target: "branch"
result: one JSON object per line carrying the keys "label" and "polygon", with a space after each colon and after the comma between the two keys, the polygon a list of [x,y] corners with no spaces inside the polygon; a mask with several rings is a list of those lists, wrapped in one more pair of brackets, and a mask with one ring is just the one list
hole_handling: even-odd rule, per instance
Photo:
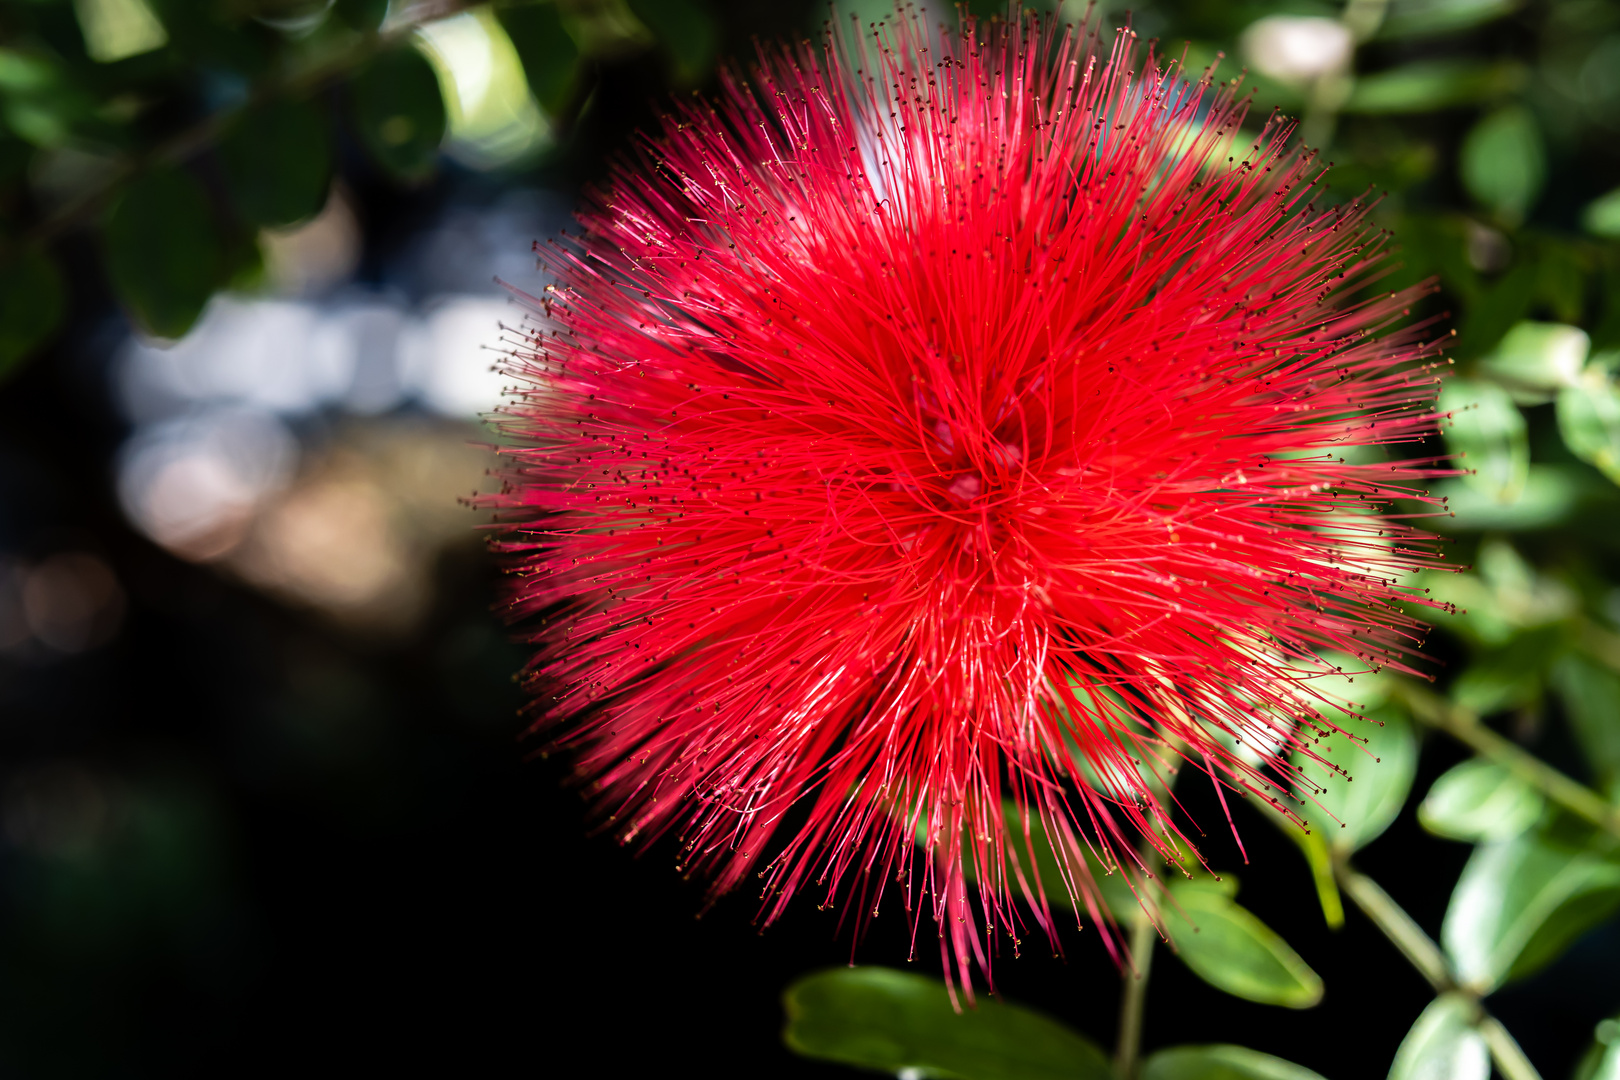
{"label": "branch", "polygon": [[1502,766],[1562,807],[1620,838],[1620,809],[1603,798],[1484,725],[1476,714],[1414,683],[1402,680],[1392,683],[1395,694],[1403,700],[1417,719],[1456,738],[1481,756]]}
{"label": "branch", "polygon": [[1507,1080],[1542,1080],[1541,1076],[1505,1027],[1484,1009],[1477,994],[1457,984],[1442,950],[1422,929],[1375,881],[1352,868],[1346,859],[1335,860],[1335,874],[1343,890],[1427,980],[1437,994],[1452,992],[1466,996],[1478,1009],[1474,1027],[1482,1036],[1498,1069]]}

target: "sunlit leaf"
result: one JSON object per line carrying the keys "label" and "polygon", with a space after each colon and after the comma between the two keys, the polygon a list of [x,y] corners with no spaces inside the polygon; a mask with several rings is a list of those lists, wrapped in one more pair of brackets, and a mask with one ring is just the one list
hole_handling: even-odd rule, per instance
{"label": "sunlit leaf", "polygon": [[252,224],[268,227],[283,227],[312,217],[324,207],[331,181],[332,161],[327,124],[323,111],[310,102],[276,100],[242,117],[220,142],[218,149],[226,181],[238,212]]}
{"label": "sunlit leaf", "polygon": [[1387,1080],[1489,1080],[1491,1069],[1489,1051],[1484,1038],[1472,1027],[1478,1007],[1462,994],[1449,993],[1439,997],[1424,1010],[1399,1047]]}
{"label": "sunlit leaf", "polygon": [[1507,392],[1496,384],[1453,377],[1445,381],[1437,403],[1437,410],[1447,418],[1442,427],[1448,451],[1462,455],[1459,466],[1470,470],[1464,481],[1503,504],[1515,502],[1524,490],[1529,468],[1529,445],[1525,420]]}
{"label": "sunlit leaf", "polygon": [[1425,828],[1437,835],[1466,841],[1507,840],[1534,826],[1544,810],[1544,799],[1536,790],[1501,766],[1482,759],[1472,759],[1455,766],[1437,779],[1418,809],[1418,819]]}
{"label": "sunlit leaf", "polygon": [[356,78],[351,87],[356,128],[370,153],[387,171],[406,181],[420,181],[432,172],[446,128],[447,116],[438,78],[430,62],[414,48],[403,44],[375,58]]}
{"label": "sunlit leaf", "polygon": [[1558,428],[1566,446],[1577,457],[1593,465],[1616,483],[1620,483],[1620,388],[1606,372],[1594,365],[1583,372],[1576,385],[1561,391],[1557,399]]}
{"label": "sunlit leaf", "polygon": [[1511,106],[1496,111],[1479,121],[1465,137],[1460,153],[1459,164],[1463,184],[1473,197],[1512,223],[1520,220],[1538,198],[1546,179],[1546,153],[1538,125],[1529,110],[1521,106]]}
{"label": "sunlit leaf", "polygon": [[1170,886],[1170,899],[1161,909],[1179,958],[1204,981],[1232,995],[1260,1003],[1306,1009],[1322,1000],[1323,981],[1278,934],[1233,900],[1220,885],[1178,881]]}
{"label": "sunlit leaf", "polygon": [[674,64],[676,81],[684,83],[694,83],[705,77],[712,65],[719,42],[719,30],[712,15],[696,0],[629,0],[630,8],[670,56]]}
{"label": "sunlit leaf", "polygon": [[1528,974],[1556,958],[1576,938],[1620,907],[1620,864],[1533,832],[1509,840],[1477,847],[1453,893],[1442,928],[1442,942],[1462,985],[1485,994],[1509,979]]}
{"label": "sunlit leaf", "polygon": [[1510,389],[1550,392],[1575,385],[1586,362],[1590,346],[1588,335],[1578,327],[1561,324],[1525,321],[1517,324],[1502,338],[1493,352],[1481,362],[1482,369],[1494,379]]}
{"label": "sunlit leaf", "polygon": [[1600,784],[1612,790],[1620,785],[1620,674],[1579,654],[1570,654],[1563,657],[1553,669],[1552,684],[1564,706],[1564,713],[1589,765]]}
{"label": "sunlit leaf", "polygon": [[1234,1045],[1173,1046],[1148,1056],[1142,1064],[1139,1080],[1324,1080],[1319,1074],[1304,1067],[1267,1054]]}
{"label": "sunlit leaf", "polygon": [[495,12],[518,54],[530,89],[539,103],[548,113],[556,114],[567,105],[577,76],[579,50],[572,37],[568,34],[555,4],[530,2],[497,5]]}
{"label": "sunlit leaf", "polygon": [[33,350],[45,341],[60,323],[66,309],[65,289],[61,273],[49,255],[38,250],[25,248],[0,261],[0,382],[16,371]]}
{"label": "sunlit leaf", "polygon": [[183,171],[167,170],[146,174],[132,182],[109,214],[104,231],[107,270],[113,287],[137,323],[148,333],[163,338],[180,338],[189,330],[228,271],[221,242],[205,190],[197,180]]}
{"label": "sunlit leaf", "polygon": [[1394,0],[1377,36],[1386,39],[1411,39],[1458,32],[1493,21],[1511,13],[1519,7],[1521,0]]}
{"label": "sunlit leaf", "polygon": [[1522,86],[1526,78],[1525,69],[1517,63],[1464,60],[1416,61],[1403,67],[1359,77],[1343,109],[1353,113],[1416,113],[1495,99],[1510,93]]}
{"label": "sunlit leaf", "polygon": [[1587,205],[1582,214],[1582,225],[1589,232],[1595,235],[1608,238],[1620,237],[1620,188],[1615,188]]}
{"label": "sunlit leaf", "polygon": [[1038,1013],[993,999],[980,999],[976,1008],[955,1011],[942,981],[878,967],[829,969],[797,980],[783,994],[788,1021],[783,1036],[788,1047],[801,1055],[896,1074],[986,1080],[1112,1080],[1112,1068],[1102,1052],[1085,1037]]}
{"label": "sunlit leaf", "polygon": [[1326,759],[1348,772],[1348,776],[1330,774],[1297,749],[1291,758],[1308,780],[1323,785],[1320,792],[1295,809],[1314,832],[1319,832],[1331,850],[1347,854],[1361,848],[1381,834],[1397,816],[1412,786],[1418,748],[1409,718],[1398,709],[1386,708],[1368,713],[1367,721],[1341,715],[1334,720],[1349,734],[1329,734],[1313,748]]}

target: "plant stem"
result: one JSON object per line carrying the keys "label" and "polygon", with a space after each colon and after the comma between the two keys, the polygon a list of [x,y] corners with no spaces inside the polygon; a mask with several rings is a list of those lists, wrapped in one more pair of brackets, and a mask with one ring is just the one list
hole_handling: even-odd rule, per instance
{"label": "plant stem", "polygon": [[1485,1014],[1476,1026],[1485,1040],[1498,1069],[1506,1080],[1542,1080],[1539,1073],[1525,1055],[1516,1040],[1495,1017]]}
{"label": "plant stem", "polygon": [[[1154,950],[1159,934],[1154,918],[1144,905],[1134,913],[1128,949],[1130,965],[1122,974],[1122,992],[1115,1055],[1115,1071],[1119,1080],[1135,1080],[1140,1059],[1146,996]],[[1143,899],[1147,896],[1149,886],[1157,884],[1157,876],[1163,871],[1164,863],[1150,833],[1144,835],[1137,851],[1144,877]]]}
{"label": "plant stem", "polygon": [[1502,766],[1559,805],[1620,838],[1620,810],[1597,794],[1485,726],[1476,714],[1410,682],[1403,681],[1396,684],[1398,693],[1419,720],[1460,740],[1481,756]]}
{"label": "plant stem", "polygon": [[1335,873],[1342,889],[1425,978],[1437,994],[1456,989],[1449,967],[1441,950],[1403,909],[1372,879],[1351,868],[1343,860],[1335,863]]}
{"label": "plant stem", "polygon": [[1115,1058],[1115,1070],[1120,1080],[1134,1080],[1139,1064],[1146,993],[1158,931],[1146,911],[1137,911],[1132,926],[1129,946],[1131,965],[1123,974],[1122,995]]}
{"label": "plant stem", "polygon": [[1404,910],[1375,881],[1352,868],[1346,859],[1335,860],[1335,873],[1341,888],[1426,979],[1437,994],[1450,992],[1463,994],[1480,1007],[1475,1027],[1484,1039],[1498,1069],[1506,1080],[1542,1080],[1539,1073],[1504,1026],[1483,1008],[1476,993],[1458,985],[1440,948]]}

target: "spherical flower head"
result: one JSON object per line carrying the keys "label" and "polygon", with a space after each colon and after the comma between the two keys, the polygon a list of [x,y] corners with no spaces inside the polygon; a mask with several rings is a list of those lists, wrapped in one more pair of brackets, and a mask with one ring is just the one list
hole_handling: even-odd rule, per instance
{"label": "spherical flower head", "polygon": [[[683,104],[581,217],[585,232],[543,249],[557,281],[512,339],[508,369],[520,384],[503,410],[511,445],[499,546],[513,558],[509,612],[532,628],[536,657],[525,673],[536,730],[573,762],[623,842],[678,835],[682,867],[705,872],[719,894],[758,871],[767,923],[805,886],[866,918],[889,892],[938,920],[948,967],[959,978],[1027,920],[1055,929],[1046,889],[1059,888],[1107,931],[1095,875],[1120,871],[1142,884],[1141,838],[1183,868],[1199,857],[1173,820],[1169,775],[1188,769],[1217,790],[1285,804],[1291,751],[1350,721],[1314,684],[1329,649],[1369,667],[1401,665],[1422,636],[1401,583],[1435,556],[1389,502],[1418,497],[1435,464],[1366,449],[1410,444],[1432,429],[1436,355],[1418,328],[1397,329],[1411,297],[1376,291],[1379,237],[1363,225],[1365,206],[1322,201],[1310,155],[1286,147],[1288,125],[1275,117],[1244,137],[1237,87],[1163,66],[1133,36],[1012,19],[934,30],[906,19],[831,34],[823,45],[763,51],[752,78],[730,77],[721,102]],[[1062,883],[1034,878],[1035,832],[1050,837]]]}

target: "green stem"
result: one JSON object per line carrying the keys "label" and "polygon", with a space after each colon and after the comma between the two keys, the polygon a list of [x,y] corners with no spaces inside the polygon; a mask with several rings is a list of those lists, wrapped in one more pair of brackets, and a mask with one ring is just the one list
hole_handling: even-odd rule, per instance
{"label": "green stem", "polygon": [[1476,714],[1410,682],[1396,682],[1396,691],[1419,720],[1450,735],[1471,748],[1479,755],[1500,765],[1562,807],[1620,838],[1620,810],[1597,794],[1485,726]]}
{"label": "green stem", "polygon": [[1134,918],[1129,945],[1131,966],[1123,974],[1122,996],[1115,1056],[1115,1070],[1120,1080],[1134,1080],[1139,1066],[1147,986],[1158,932],[1152,920],[1145,911],[1137,911]]}
{"label": "green stem", "polygon": [[1495,1017],[1484,1014],[1476,1027],[1484,1038],[1498,1069],[1506,1080],[1542,1080],[1539,1073],[1528,1059],[1515,1039]]}
{"label": "green stem", "polygon": [[1335,861],[1335,872],[1342,890],[1383,933],[1426,979],[1437,994],[1450,992],[1465,995],[1479,1008],[1474,1026],[1484,1039],[1498,1069],[1506,1080],[1542,1080],[1539,1073],[1504,1026],[1484,1009],[1477,994],[1457,984],[1441,949],[1404,910],[1375,881],[1352,868],[1346,859]]}
{"label": "green stem", "polygon": [[1405,911],[1372,879],[1350,868],[1347,863],[1340,861],[1335,863],[1335,873],[1342,889],[1425,978],[1437,994],[1457,989],[1445,958],[1439,947]]}

